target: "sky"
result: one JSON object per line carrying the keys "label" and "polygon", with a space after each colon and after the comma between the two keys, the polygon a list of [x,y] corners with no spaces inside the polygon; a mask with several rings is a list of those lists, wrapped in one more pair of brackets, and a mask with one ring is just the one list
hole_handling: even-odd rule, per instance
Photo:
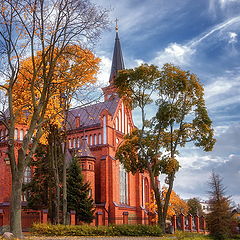
{"label": "sky", "polygon": [[165,63],[171,63],[196,74],[204,85],[206,105],[213,124],[217,141],[212,152],[205,152],[190,145],[180,152],[179,160],[182,167],[177,174],[174,185],[174,190],[184,199],[195,197],[207,200],[209,187],[208,182],[212,169],[223,177],[223,183],[227,188],[226,192],[236,203],[240,203],[240,82],[240,0],[123,0],[119,1],[113,0],[95,0],[96,4],[111,10],[110,15],[111,24],[110,31],[104,32],[95,49],[96,54],[102,59],[100,72],[98,78],[101,85],[107,85],[109,77],[115,34],[115,18],[118,18],[119,34],[126,68],[133,68],[142,63],[154,64],[160,67]]}

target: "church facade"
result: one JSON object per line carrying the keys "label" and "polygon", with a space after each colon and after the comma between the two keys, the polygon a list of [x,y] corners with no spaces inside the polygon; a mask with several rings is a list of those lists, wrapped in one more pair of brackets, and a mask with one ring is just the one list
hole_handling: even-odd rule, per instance
{"label": "church facade", "polygon": [[[145,203],[150,201],[150,187],[149,178],[146,173],[137,173],[134,175],[127,173],[121,164],[115,157],[118,146],[123,140],[125,134],[130,133],[135,126],[134,125],[131,110],[127,108],[117,94],[113,82],[118,70],[124,69],[124,63],[117,28],[112,62],[112,66],[109,81],[109,86],[102,89],[104,94],[104,101],[90,106],[75,108],[69,111],[68,116],[68,148],[70,153],[75,154],[77,157],[81,166],[85,181],[89,181],[91,188],[91,194],[94,200],[96,208],[95,211],[96,216],[94,222],[95,225],[121,224],[148,224],[148,216]],[[6,145],[4,141],[0,141],[0,209],[9,205],[10,197],[11,182],[10,167],[8,158]],[[17,143],[20,144],[27,129],[22,126],[16,126],[15,137]],[[27,169],[24,176],[26,181],[31,178],[31,170]],[[0,126],[0,136],[5,136],[5,130],[3,126]]]}

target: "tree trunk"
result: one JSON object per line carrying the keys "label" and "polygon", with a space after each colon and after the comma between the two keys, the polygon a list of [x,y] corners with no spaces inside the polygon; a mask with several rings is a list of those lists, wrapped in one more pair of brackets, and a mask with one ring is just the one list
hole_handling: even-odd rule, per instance
{"label": "tree trunk", "polygon": [[11,201],[10,220],[10,231],[15,235],[13,236],[17,238],[21,238],[23,237],[22,232],[21,213],[21,205],[22,185],[22,177],[21,173],[20,176],[17,172],[13,172],[15,173],[12,173],[12,188]]}
{"label": "tree trunk", "polygon": [[170,175],[169,178],[169,186],[166,194],[163,210],[163,217],[166,221],[168,206],[169,206],[170,198],[173,187],[173,184],[175,175],[174,173]]}
{"label": "tree trunk", "polygon": [[155,180],[155,178],[150,168],[148,171],[149,172],[151,184],[154,192],[156,202],[157,206],[158,220],[158,225],[161,226],[163,233],[165,233],[165,220],[163,216],[163,207],[162,205],[160,191],[157,184]]}
{"label": "tree trunk", "polygon": [[64,141],[63,158],[63,224],[66,225],[67,223],[67,179],[66,174],[67,170],[66,155],[66,140]]}

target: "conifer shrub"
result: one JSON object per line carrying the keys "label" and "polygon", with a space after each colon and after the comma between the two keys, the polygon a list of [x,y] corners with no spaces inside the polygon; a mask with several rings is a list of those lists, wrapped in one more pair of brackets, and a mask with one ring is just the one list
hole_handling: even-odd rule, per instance
{"label": "conifer shrub", "polygon": [[206,221],[207,219],[207,225],[211,235],[217,240],[230,239],[229,236],[231,235],[232,209],[230,205],[230,198],[226,196],[225,195],[225,187],[223,186],[222,179],[219,175],[213,172],[211,176],[209,184],[211,189],[209,192],[210,194],[210,200],[209,200],[211,211],[207,216]]}
{"label": "conifer shrub", "polygon": [[97,226],[83,225],[60,225],[40,224],[34,224],[32,228],[32,233],[37,235],[58,236],[162,236],[162,231],[159,226],[139,225],[119,225],[101,226],[95,227]]}
{"label": "conifer shrub", "polygon": [[90,187],[90,183],[88,182],[84,182],[84,179],[82,173],[81,168],[76,158],[73,158],[70,166],[67,173],[67,201],[68,211],[73,210],[75,210],[77,219],[79,221],[87,223],[91,223],[92,222],[94,218],[93,213],[94,215],[94,202],[92,198],[89,194],[91,189]]}

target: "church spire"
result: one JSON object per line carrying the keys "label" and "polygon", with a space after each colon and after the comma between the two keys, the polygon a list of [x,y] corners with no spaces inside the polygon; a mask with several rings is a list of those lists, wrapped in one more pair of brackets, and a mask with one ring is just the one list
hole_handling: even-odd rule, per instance
{"label": "church spire", "polygon": [[124,68],[124,63],[122,53],[121,47],[120,40],[118,36],[118,23],[117,25],[118,19],[116,19],[116,25],[115,30],[116,28],[116,33],[114,49],[112,61],[112,65],[111,70],[109,82],[110,82],[110,86],[113,82],[115,77],[116,77],[118,69],[119,70],[123,70]]}

